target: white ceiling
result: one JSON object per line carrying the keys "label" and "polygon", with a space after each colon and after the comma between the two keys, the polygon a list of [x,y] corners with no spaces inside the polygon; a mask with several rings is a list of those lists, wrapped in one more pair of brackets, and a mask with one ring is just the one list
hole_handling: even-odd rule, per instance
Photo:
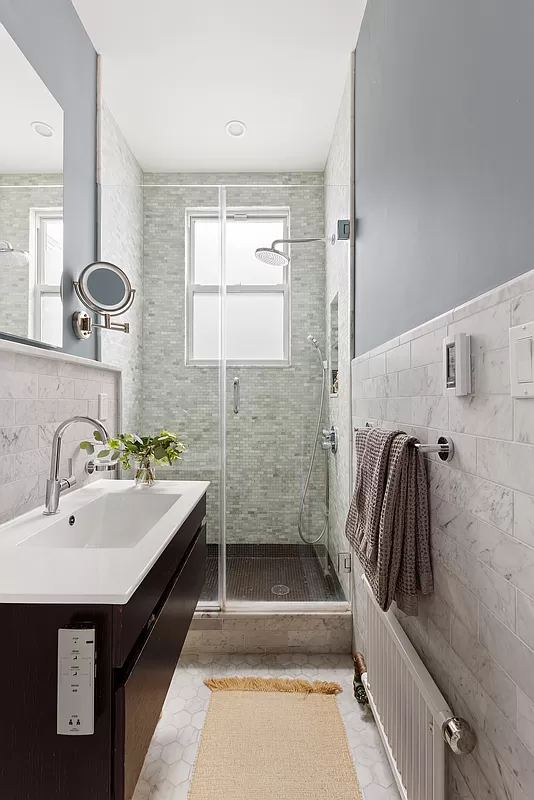
{"label": "white ceiling", "polygon": [[[0,118],[0,173],[29,173],[34,172],[61,173],[63,162],[63,111],[2,25],[0,25],[0,101],[1,105]],[[55,135],[50,138],[44,138],[35,133],[29,126],[34,121],[44,122],[54,127]]]}
{"label": "white ceiling", "polygon": [[[97,51],[103,56],[103,90],[105,99],[144,171],[246,171],[321,170],[325,163],[348,68],[350,53],[355,47],[366,0],[203,0],[72,0]],[[232,139],[225,132],[225,123],[232,119],[243,120],[248,129],[244,138]]]}

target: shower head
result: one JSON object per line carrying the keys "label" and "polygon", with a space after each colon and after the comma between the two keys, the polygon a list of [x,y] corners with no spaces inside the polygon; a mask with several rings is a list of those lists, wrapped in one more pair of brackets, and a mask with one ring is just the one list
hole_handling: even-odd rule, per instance
{"label": "shower head", "polygon": [[255,252],[256,258],[267,265],[279,267],[286,267],[290,262],[290,257],[285,253],[277,249],[275,245],[282,244],[309,243],[319,241],[327,241],[323,236],[318,238],[292,239],[281,239],[273,241],[270,248],[257,248]]}
{"label": "shower head", "polygon": [[29,255],[26,251],[14,248],[8,240],[0,240],[0,258],[2,262],[2,268],[14,268],[27,266],[29,263]]}
{"label": "shower head", "polygon": [[317,349],[319,349],[319,345],[317,339],[310,334],[310,335],[307,336],[307,340]]}
{"label": "shower head", "polygon": [[255,255],[258,260],[270,266],[280,267],[284,267],[288,265],[290,260],[288,256],[275,248],[273,243],[272,248],[256,248]]}

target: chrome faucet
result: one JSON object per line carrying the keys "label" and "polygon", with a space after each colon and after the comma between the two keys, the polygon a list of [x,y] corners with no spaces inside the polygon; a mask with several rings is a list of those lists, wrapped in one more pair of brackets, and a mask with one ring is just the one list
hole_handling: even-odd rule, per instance
{"label": "chrome faucet", "polygon": [[58,513],[59,501],[60,493],[76,484],[76,480],[75,476],[71,474],[68,478],[62,479],[59,478],[59,471],[62,441],[63,434],[67,427],[73,423],[81,422],[85,422],[93,426],[100,434],[105,445],[109,440],[109,434],[105,427],[99,421],[87,416],[75,416],[65,421],[60,424],[54,434],[52,445],[50,472],[46,487],[45,509],[42,514],[49,515],[54,515]]}

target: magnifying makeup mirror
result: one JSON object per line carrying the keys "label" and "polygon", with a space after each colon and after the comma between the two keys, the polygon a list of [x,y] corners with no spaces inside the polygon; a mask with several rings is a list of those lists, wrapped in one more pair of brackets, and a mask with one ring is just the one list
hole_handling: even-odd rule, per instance
{"label": "magnifying makeup mirror", "polygon": [[136,290],[132,288],[129,278],[122,269],[110,262],[100,261],[89,264],[83,269],[78,280],[73,282],[73,286],[80,301],[91,311],[104,317],[104,324],[94,323],[89,315],[81,311],[73,313],[73,329],[78,338],[87,338],[92,334],[93,328],[100,328],[110,330],[116,330],[129,333],[129,323],[116,323],[111,321],[112,317],[125,313],[131,306],[134,300]]}

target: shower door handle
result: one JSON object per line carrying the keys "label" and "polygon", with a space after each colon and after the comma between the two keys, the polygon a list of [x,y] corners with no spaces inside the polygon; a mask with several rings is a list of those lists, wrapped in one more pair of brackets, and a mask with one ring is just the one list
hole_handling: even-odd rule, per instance
{"label": "shower door handle", "polygon": [[240,398],[240,380],[238,377],[234,377],[233,382],[233,408],[234,414],[239,414]]}

